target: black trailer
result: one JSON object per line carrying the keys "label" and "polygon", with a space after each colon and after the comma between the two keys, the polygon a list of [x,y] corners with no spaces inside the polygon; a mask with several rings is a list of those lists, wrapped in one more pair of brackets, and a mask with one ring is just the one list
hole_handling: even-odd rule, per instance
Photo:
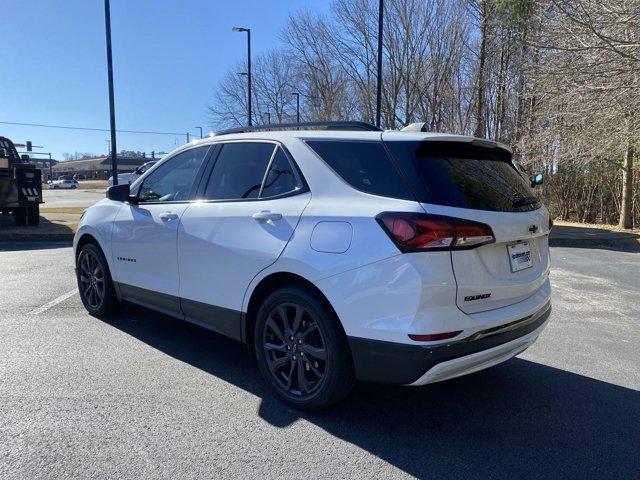
{"label": "black trailer", "polygon": [[33,164],[24,162],[19,156],[14,144],[8,138],[0,136],[0,214],[12,214],[16,225],[35,225],[39,224],[39,205],[42,201],[42,192],[41,171]]}

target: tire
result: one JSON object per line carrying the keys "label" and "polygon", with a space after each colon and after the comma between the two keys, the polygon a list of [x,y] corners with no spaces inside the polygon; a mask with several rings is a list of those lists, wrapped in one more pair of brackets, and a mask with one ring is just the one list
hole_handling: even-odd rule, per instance
{"label": "tire", "polygon": [[26,224],[26,208],[20,208],[13,210],[13,212],[14,222],[15,226],[22,226]]}
{"label": "tire", "polygon": [[86,310],[93,316],[101,317],[116,313],[122,308],[123,304],[118,300],[112,280],[107,262],[100,248],[94,243],[89,243],[84,245],[77,259],[76,266],[76,272],[77,282],[81,300]]}
{"label": "tire", "polygon": [[39,208],[39,204],[32,204],[27,207],[27,218],[28,224],[33,226],[38,225],[39,225],[40,221]]}
{"label": "tire", "polygon": [[285,287],[271,294],[263,303],[258,313],[254,335],[254,345],[257,362],[262,375],[273,390],[286,404],[301,410],[315,410],[325,408],[345,398],[355,383],[354,368],[347,339],[334,312],[312,291],[297,287]]}

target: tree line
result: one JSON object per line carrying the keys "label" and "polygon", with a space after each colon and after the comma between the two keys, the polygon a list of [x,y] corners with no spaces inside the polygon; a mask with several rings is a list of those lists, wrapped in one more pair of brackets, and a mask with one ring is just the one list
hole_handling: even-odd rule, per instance
{"label": "tree line", "polygon": [[[640,128],[638,113],[640,78],[640,0],[385,0],[383,47],[382,127],[393,130],[414,122],[426,122],[430,131],[459,133],[494,139],[512,146],[515,158],[532,171],[547,172],[542,195],[555,218],[585,222],[616,223],[625,228],[640,224],[640,176],[634,168]],[[375,115],[378,2],[374,0],[334,0],[327,14],[302,9],[289,16],[282,28],[280,47],[253,57],[253,123],[282,122],[296,120],[296,99],[292,92],[300,93],[301,120],[360,120],[373,122]],[[247,124],[246,58],[229,71],[218,85],[208,110],[214,129]]]}

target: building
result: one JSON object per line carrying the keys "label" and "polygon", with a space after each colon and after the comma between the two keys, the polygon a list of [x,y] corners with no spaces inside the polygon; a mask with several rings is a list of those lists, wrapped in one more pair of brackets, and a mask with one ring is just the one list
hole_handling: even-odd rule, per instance
{"label": "building", "polygon": [[[80,179],[96,179],[107,180],[111,175],[111,160],[109,156],[103,156],[99,157],[87,158],[79,160],[65,161],[60,162],[52,167],[53,175],[56,179],[62,176],[67,176],[71,178],[75,176]],[[132,172],[136,167],[154,159],[147,157],[129,157],[117,156],[118,173]]]}

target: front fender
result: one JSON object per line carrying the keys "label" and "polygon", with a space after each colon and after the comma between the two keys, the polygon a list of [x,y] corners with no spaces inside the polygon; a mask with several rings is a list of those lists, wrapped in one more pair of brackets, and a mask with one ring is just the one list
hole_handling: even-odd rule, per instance
{"label": "front fender", "polygon": [[113,273],[111,239],[115,217],[124,204],[121,202],[117,202],[105,199],[88,208],[83,215],[76,231],[73,242],[74,259],[77,257],[77,247],[80,239],[85,235],[89,235],[97,241],[104,254],[110,269]]}

